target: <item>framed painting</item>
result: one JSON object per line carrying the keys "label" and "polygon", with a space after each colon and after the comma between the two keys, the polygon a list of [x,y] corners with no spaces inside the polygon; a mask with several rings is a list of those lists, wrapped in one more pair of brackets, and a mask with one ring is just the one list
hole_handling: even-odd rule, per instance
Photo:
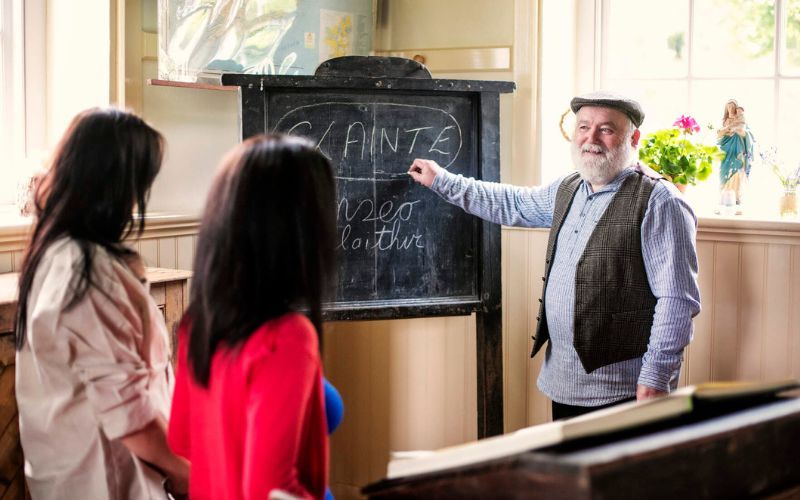
{"label": "framed painting", "polygon": [[195,81],[199,72],[208,71],[234,73],[280,75],[295,75],[312,74],[319,63],[330,58],[351,55],[369,55],[372,48],[374,0],[158,0],[159,79],[178,81]]}

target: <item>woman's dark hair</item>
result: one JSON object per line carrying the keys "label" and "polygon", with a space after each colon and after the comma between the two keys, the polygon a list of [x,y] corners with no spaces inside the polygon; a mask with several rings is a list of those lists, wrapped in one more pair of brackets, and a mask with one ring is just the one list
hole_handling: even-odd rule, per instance
{"label": "woman's dark hair", "polygon": [[[140,118],[130,113],[112,108],[102,109],[95,108],[81,112],[72,121],[56,148],[49,169],[39,182],[34,198],[37,217],[24,259],[19,284],[16,347],[21,349],[25,342],[28,301],[36,270],[49,246],[62,236],[70,236],[79,245],[82,255],[80,271],[75,280],[69,282],[71,296],[65,307],[69,309],[82,299],[90,285],[94,284],[92,271],[94,245],[100,245],[117,257],[129,252],[120,243],[138,226],[139,236],[144,229],[144,216],[151,186],[161,166],[164,147],[163,137]],[[134,205],[138,213],[138,225],[133,216]]]}
{"label": "woman's dark hair", "polygon": [[210,191],[198,238],[187,319],[190,323],[188,356],[194,377],[203,387],[208,385],[213,354],[220,345],[234,346],[248,339],[262,323],[291,311],[305,310],[319,335],[321,331],[323,298],[332,285],[335,268],[334,252],[336,228],[335,183],[330,162],[306,140],[294,136],[262,136],[248,139],[233,149],[223,161]]}

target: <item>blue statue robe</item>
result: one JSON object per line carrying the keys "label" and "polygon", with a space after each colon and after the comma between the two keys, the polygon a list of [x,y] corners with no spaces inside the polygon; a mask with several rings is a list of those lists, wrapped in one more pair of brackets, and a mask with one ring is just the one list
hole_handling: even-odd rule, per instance
{"label": "blue statue robe", "polygon": [[753,136],[749,128],[745,125],[745,136],[734,133],[733,135],[725,135],[718,139],[717,143],[725,153],[725,157],[721,163],[720,168],[720,185],[724,185],[730,180],[733,175],[744,167],[745,171],[745,175],[749,176],[753,154]]}

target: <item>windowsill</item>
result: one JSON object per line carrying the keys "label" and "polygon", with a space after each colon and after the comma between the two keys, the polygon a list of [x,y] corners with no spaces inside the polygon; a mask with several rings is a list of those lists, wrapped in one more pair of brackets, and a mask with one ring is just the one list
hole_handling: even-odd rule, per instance
{"label": "windowsill", "polygon": [[0,233],[5,234],[8,232],[27,231],[32,223],[32,218],[22,216],[15,212],[7,211],[0,209]]}
{"label": "windowsill", "polygon": [[783,218],[778,216],[760,215],[749,215],[745,213],[741,215],[725,215],[697,212],[698,226],[702,228],[721,227],[734,227],[750,229],[762,229],[766,230],[771,229],[800,230],[800,218]]}
{"label": "windowsill", "polygon": [[[732,216],[723,216],[708,212],[698,211],[697,241],[753,243],[772,243],[797,245],[800,241],[800,219],[784,219],[777,216],[736,215]],[[547,228],[522,228],[503,226],[503,231],[529,231],[546,233],[551,230]]]}
{"label": "windowsill", "polygon": [[[192,235],[198,233],[200,216],[196,214],[159,212],[153,212],[146,215],[146,227],[141,239],[149,239],[163,237]],[[23,248],[26,242],[33,222],[33,218],[20,216],[17,211],[15,206],[0,206],[0,251],[19,250]]]}
{"label": "windowsill", "polygon": [[765,244],[782,244],[797,245],[800,241],[800,219],[784,219],[776,216],[770,217],[743,214],[743,215],[726,216],[700,213],[698,217],[697,241],[750,243]]}
{"label": "windowsill", "polygon": [[0,204],[0,251],[14,250],[19,248],[27,239],[29,230],[32,223],[32,218],[20,216],[16,205],[12,204]]}
{"label": "windowsill", "polygon": [[[772,218],[741,215],[733,216],[724,216],[713,214],[698,214],[698,228],[700,231],[707,230],[724,229],[731,230],[739,230],[751,232],[757,231],[768,232],[796,232],[800,237],[800,219],[788,219],[776,217]],[[504,229],[515,230],[532,230],[527,228],[522,228],[507,226],[503,226]],[[549,231],[549,228],[535,228],[534,230]]]}

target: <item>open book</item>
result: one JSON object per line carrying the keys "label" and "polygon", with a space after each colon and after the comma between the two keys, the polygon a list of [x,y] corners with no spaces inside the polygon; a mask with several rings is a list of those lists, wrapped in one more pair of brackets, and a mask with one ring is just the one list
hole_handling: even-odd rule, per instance
{"label": "open book", "polygon": [[533,426],[511,433],[461,445],[449,447],[434,451],[406,452],[395,453],[388,466],[387,478],[391,479],[433,472],[487,461],[575,440],[634,428],[691,413],[696,406],[705,403],[730,401],[761,395],[769,395],[800,387],[800,380],[782,380],[771,382],[712,382],[682,388],[665,397],[639,402],[629,402],[570,419]]}

